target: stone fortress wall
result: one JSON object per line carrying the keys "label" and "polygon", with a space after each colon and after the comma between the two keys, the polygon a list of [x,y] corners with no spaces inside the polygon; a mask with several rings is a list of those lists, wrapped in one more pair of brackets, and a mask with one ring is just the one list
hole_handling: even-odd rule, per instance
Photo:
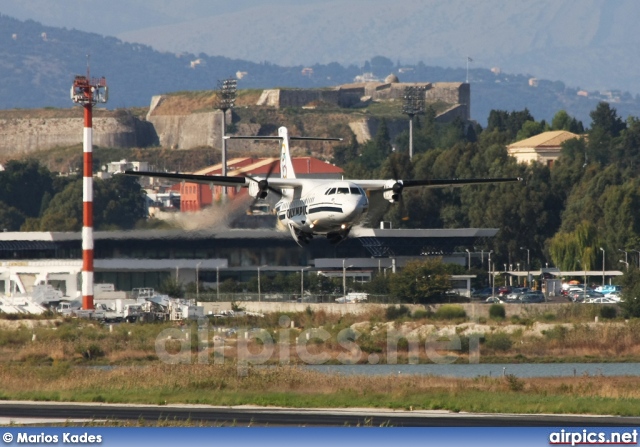
{"label": "stone fortress wall", "polygon": [[[188,149],[200,147],[213,147],[219,145],[221,126],[221,111],[216,111],[169,115],[163,114],[154,114],[154,110],[162,103],[165,97],[161,95],[152,98],[146,121],[132,116],[93,118],[93,141],[95,146],[130,148],[156,145],[176,149]],[[468,83],[400,83],[393,74],[383,82],[370,82],[342,85],[334,88],[316,89],[268,89],[263,91],[256,105],[277,108],[291,108],[314,107],[323,103],[345,108],[364,106],[371,101],[402,100],[405,88],[411,86],[425,87],[425,103],[444,103],[451,106],[436,117],[438,121],[449,122],[456,118],[470,119],[470,89]],[[62,146],[82,144],[83,134],[83,117],[76,118],[26,118],[0,119],[0,154],[11,157]],[[359,118],[348,124],[360,143],[368,141],[376,132],[379,120],[375,118]],[[387,122],[392,136],[408,128],[407,119]],[[238,132],[248,132],[255,131],[251,125],[239,123]],[[227,111],[226,123],[231,122],[231,112]]]}

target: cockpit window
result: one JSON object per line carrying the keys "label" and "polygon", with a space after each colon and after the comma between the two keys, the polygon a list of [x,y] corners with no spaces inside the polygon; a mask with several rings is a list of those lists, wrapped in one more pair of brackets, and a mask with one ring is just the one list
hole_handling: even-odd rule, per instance
{"label": "cockpit window", "polygon": [[361,194],[361,190],[359,188],[355,187],[350,187],[350,191],[352,193],[350,194],[359,195]]}
{"label": "cockpit window", "polygon": [[325,194],[326,195],[330,195],[335,194],[336,188],[332,188],[328,190]]}
{"label": "cockpit window", "polygon": [[344,187],[338,188],[337,194],[349,194],[349,188]]}

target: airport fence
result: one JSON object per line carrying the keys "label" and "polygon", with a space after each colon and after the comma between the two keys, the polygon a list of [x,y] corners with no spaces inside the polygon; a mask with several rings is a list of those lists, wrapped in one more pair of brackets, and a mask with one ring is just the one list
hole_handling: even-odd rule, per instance
{"label": "airport fence", "polygon": [[345,296],[341,294],[306,294],[302,297],[298,294],[276,293],[277,294],[269,293],[260,294],[254,293],[218,293],[203,292],[199,293],[186,293],[184,298],[193,299],[199,302],[271,302],[294,303],[351,303],[355,302],[385,304],[399,304],[399,301],[394,297],[390,295],[375,295],[367,294],[366,297],[360,293],[355,296]]}

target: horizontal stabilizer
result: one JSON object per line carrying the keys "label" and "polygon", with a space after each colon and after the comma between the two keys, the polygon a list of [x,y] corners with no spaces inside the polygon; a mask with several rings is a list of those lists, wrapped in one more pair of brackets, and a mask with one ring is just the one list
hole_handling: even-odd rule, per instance
{"label": "horizontal stabilizer", "polygon": [[[225,136],[224,139],[233,139],[256,140],[281,140],[284,138],[280,136]],[[315,141],[343,141],[343,138],[333,138],[311,137],[300,137],[290,136],[288,140]]]}

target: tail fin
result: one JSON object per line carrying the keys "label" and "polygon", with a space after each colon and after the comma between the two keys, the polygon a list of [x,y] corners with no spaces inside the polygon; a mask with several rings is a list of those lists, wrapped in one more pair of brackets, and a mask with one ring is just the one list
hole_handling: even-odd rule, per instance
{"label": "tail fin", "polygon": [[280,166],[281,178],[290,178],[288,179],[296,178],[294,169],[290,154],[289,141],[288,131],[286,127],[283,126],[278,129],[278,135],[281,139],[281,151]]}
{"label": "tail fin", "polygon": [[342,141],[342,138],[329,138],[307,137],[289,137],[287,128],[283,126],[278,129],[278,137],[272,136],[224,136],[225,139],[236,139],[259,140],[281,140],[281,155],[280,162],[281,178],[286,178],[291,179],[296,178],[290,154],[290,140],[315,141]]}

